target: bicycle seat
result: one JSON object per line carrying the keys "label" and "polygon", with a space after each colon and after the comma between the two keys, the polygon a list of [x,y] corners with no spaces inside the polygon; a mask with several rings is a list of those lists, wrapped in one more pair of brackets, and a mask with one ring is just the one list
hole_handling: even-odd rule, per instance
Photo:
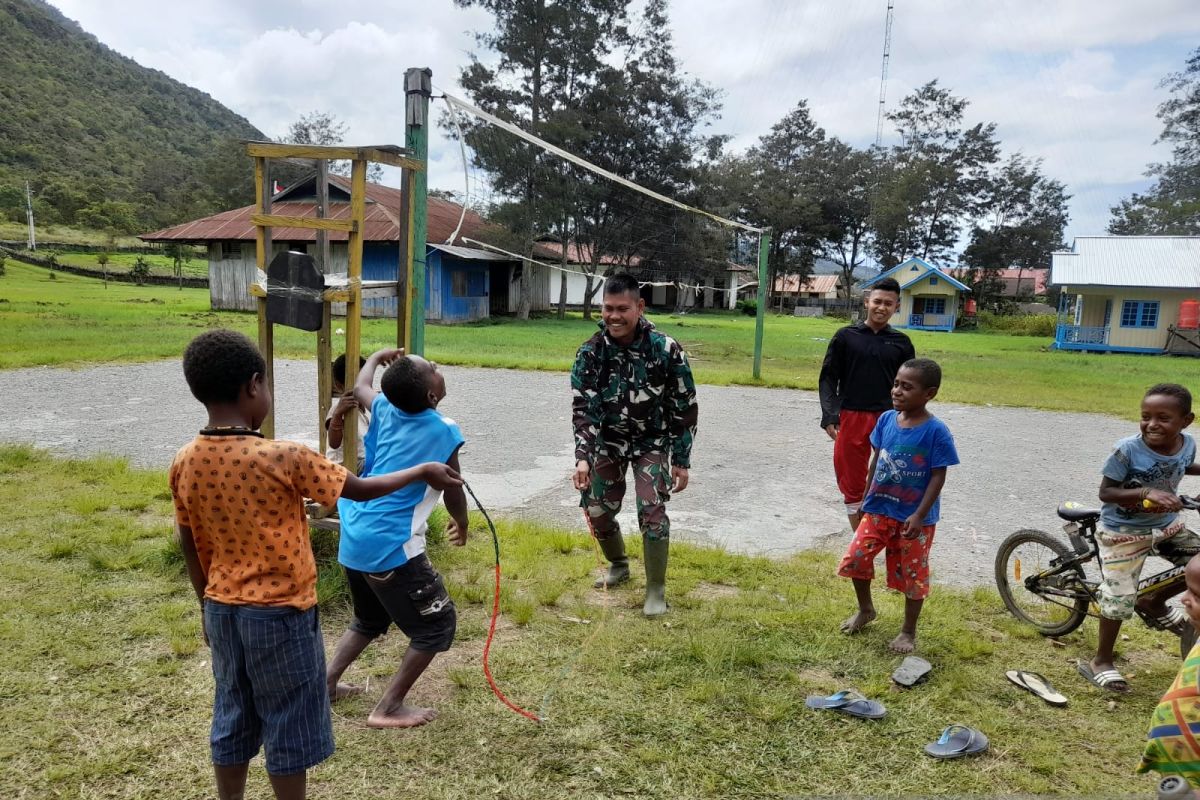
{"label": "bicycle seat", "polygon": [[1100,509],[1085,506],[1071,501],[1067,501],[1059,505],[1057,513],[1060,518],[1070,521],[1080,522],[1097,519],[1101,513]]}

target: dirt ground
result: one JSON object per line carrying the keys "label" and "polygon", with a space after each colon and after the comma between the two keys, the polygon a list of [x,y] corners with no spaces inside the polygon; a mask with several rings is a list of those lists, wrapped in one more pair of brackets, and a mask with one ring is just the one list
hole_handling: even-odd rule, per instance
{"label": "dirt ground", "polygon": [[[699,388],[700,420],[689,489],[670,500],[673,537],[754,554],[781,555],[812,547],[842,549],[850,535],[833,479],[830,442],[820,427],[817,395],[805,391],[703,386]],[[1114,441],[1137,430],[1133,423],[1104,416],[1013,408],[933,404],[932,408],[954,432],[962,464],[950,469],[933,554],[935,580],[963,585],[991,584],[994,549],[1005,536],[1021,527],[1057,530],[1056,505],[1064,499],[1095,503],[1101,465]],[[175,452],[205,421],[204,409],[188,393],[178,361],[72,370],[40,368],[0,372],[0,402],[7,411],[0,420],[0,440],[32,443],[66,455],[119,454],[144,467],[166,468]],[[458,422],[468,440],[460,457],[466,477],[489,510],[541,519],[583,530],[577,495],[567,480],[573,462],[568,381],[566,374],[448,367],[444,369],[449,393],[440,410]],[[317,413],[315,364],[280,360],[276,365],[278,436],[316,444]],[[625,531],[637,530],[631,501],[621,517]]]}

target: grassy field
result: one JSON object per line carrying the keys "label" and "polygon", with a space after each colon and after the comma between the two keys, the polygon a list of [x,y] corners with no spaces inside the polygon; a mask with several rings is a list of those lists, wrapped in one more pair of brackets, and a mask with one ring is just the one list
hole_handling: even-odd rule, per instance
{"label": "grassy field", "polygon": [[[106,290],[98,280],[58,273],[53,281],[46,270],[10,261],[7,274],[0,281],[0,368],[177,358],[188,340],[205,327],[228,326],[253,334],[256,324],[253,314],[210,311],[207,290],[110,284]],[[1200,388],[1200,360],[1157,356],[1086,355],[1048,351],[1048,339],[969,332],[946,333],[912,332],[917,351],[942,363],[945,375],[943,401],[1106,413],[1133,419],[1144,388],[1161,381],[1173,381]],[[685,316],[651,315],[659,327],[682,342],[690,354],[698,381],[713,384],[746,384],[813,389],[828,339],[841,323],[831,320],[768,316],[765,333],[762,381],[752,379],[753,319],[745,316],[716,313]],[[569,370],[577,346],[596,329],[576,313],[567,319],[495,320],[468,325],[427,327],[427,355],[445,364],[548,370]],[[314,336],[277,327],[277,355],[310,358],[315,352]],[[363,352],[395,343],[394,320],[365,320]]]}
{"label": "grassy field", "polygon": [[[58,258],[60,263],[76,267],[93,270],[98,274],[103,273],[103,267],[99,264],[96,253],[59,253]],[[129,273],[139,255],[132,253],[112,253],[108,265],[109,274],[125,274]],[[145,259],[154,275],[174,276],[174,265],[172,259],[163,255],[143,254],[139,256]],[[183,276],[188,277],[206,277],[208,273],[208,263],[205,257],[193,257],[192,260],[183,264]]]}
{"label": "grassy field", "polygon": [[[37,225],[35,232],[38,241],[94,245],[107,245],[111,242],[117,246],[141,246],[145,243],[133,235],[122,235],[114,237],[104,231],[84,229],[59,225]],[[25,223],[0,220],[0,240],[11,241],[26,241],[28,237],[28,228]]]}
{"label": "grassy field", "polygon": [[[607,596],[589,588],[597,558],[584,534],[502,522],[503,614],[493,651],[493,673],[510,697],[547,718],[539,727],[503,709],[485,686],[479,662],[491,603],[492,545],[475,517],[471,543],[462,550],[441,545],[436,528],[431,556],[445,575],[460,612],[458,641],[418,684],[413,699],[441,709],[437,722],[414,732],[372,732],[361,724],[403,652],[404,638],[394,633],[371,647],[346,677],[369,686],[367,694],[334,708],[338,753],[310,776],[313,798],[370,798],[396,795],[425,798],[728,797],[1056,794],[1075,797],[1150,796],[1152,778],[1133,775],[1150,712],[1178,666],[1171,640],[1131,625],[1120,664],[1136,690],[1120,698],[1095,691],[1076,676],[1070,660],[1094,646],[1092,622],[1057,647],[1015,623],[989,588],[966,594],[937,587],[922,619],[921,653],[936,666],[930,682],[909,692],[894,689],[887,678],[898,660],[884,651],[900,620],[902,602],[893,594],[880,597],[881,620],[853,640],[835,632],[852,604],[852,589],[833,575],[834,557],[813,552],[784,561],[728,555],[713,549],[674,546],[669,585],[673,611],[663,622],[640,617],[641,578]],[[7,511],[0,537],[0,691],[6,718],[0,732],[0,797],[120,798],[211,797],[206,731],[212,702],[210,668],[199,634],[199,613],[170,534],[170,504],[163,473],[131,470],[119,460],[61,461],[29,448],[0,446],[0,502]],[[954,763],[924,757],[921,747],[952,721],[978,726],[991,737],[991,753]],[[805,709],[804,698],[853,686],[889,707],[886,719],[869,723]],[[324,535],[315,542],[322,566],[320,593],[327,644],[348,622],[343,585],[332,560],[334,541]],[[1054,709],[1009,685],[1002,674],[1013,667],[1042,672],[1072,699],[1068,709]],[[260,762],[252,769],[250,796],[267,796]]]}

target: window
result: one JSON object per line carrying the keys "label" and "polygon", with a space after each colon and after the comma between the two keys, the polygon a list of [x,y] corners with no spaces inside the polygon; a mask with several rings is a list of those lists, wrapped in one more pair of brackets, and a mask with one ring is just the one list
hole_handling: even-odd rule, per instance
{"label": "window", "polygon": [[939,281],[938,277],[934,276],[931,276],[929,281],[929,285],[931,286],[938,285]]}
{"label": "window", "polygon": [[451,279],[451,297],[487,297],[486,282],[486,273],[478,270],[453,269],[450,273]]}
{"label": "window", "polygon": [[451,273],[451,295],[457,297],[465,297],[468,293],[467,285],[468,285],[467,272],[463,270],[453,270]]}
{"label": "window", "polygon": [[924,303],[924,313],[938,315],[945,314],[945,307],[946,303],[945,298],[925,298]]}
{"label": "window", "polygon": [[220,256],[222,260],[240,260],[242,257],[242,251],[241,242],[236,241],[232,242],[222,242],[220,246],[221,250]]}
{"label": "window", "polygon": [[1132,301],[1128,300],[1123,302],[1121,317],[1121,327],[1132,328],[1156,328],[1159,310],[1159,301]]}

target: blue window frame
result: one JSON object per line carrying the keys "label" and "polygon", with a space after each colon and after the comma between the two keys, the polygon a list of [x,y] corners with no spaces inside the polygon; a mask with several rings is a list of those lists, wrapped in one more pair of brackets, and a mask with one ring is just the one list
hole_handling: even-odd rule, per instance
{"label": "blue window frame", "polygon": [[925,298],[924,303],[924,313],[938,315],[945,314],[946,301],[943,296],[938,298]]}
{"label": "blue window frame", "polygon": [[1121,328],[1156,328],[1159,314],[1159,301],[1135,301],[1127,300],[1123,302],[1121,316]]}
{"label": "blue window frame", "polygon": [[934,285],[938,285],[939,281],[938,277],[934,276],[931,276],[929,281],[929,285],[933,286]]}

